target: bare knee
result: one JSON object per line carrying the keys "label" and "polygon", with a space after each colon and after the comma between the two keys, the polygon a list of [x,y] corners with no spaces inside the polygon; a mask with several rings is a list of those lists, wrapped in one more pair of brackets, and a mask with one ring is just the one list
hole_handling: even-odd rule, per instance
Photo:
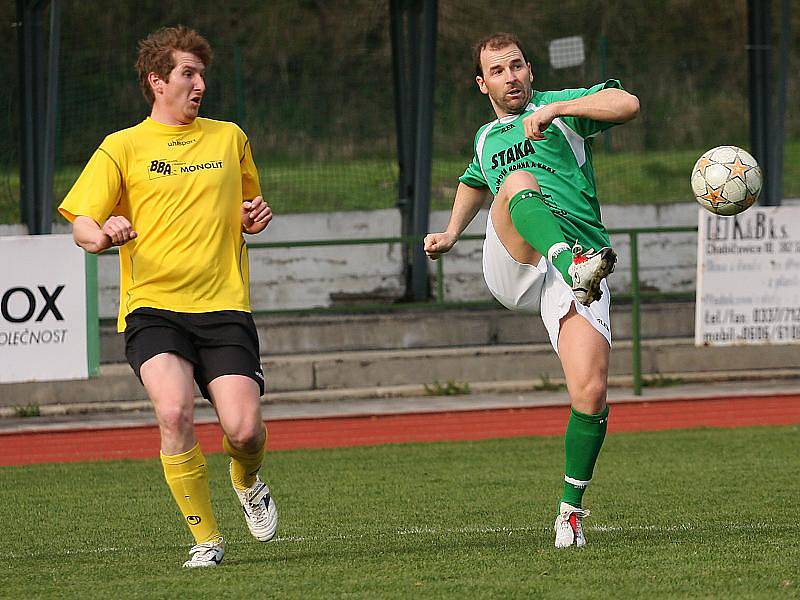
{"label": "bare knee", "polygon": [[265,430],[262,422],[250,424],[244,424],[231,431],[225,433],[229,443],[236,449],[246,452],[253,452],[257,451],[263,446],[265,437]]}
{"label": "bare knee", "polygon": [[[518,262],[524,264],[537,265],[541,258],[539,252],[534,248],[520,234],[512,220],[510,210],[510,201],[519,191],[533,189],[538,191],[539,187],[535,177],[527,171],[514,171],[508,175],[492,204],[490,210],[493,227],[499,239],[512,258]],[[513,311],[516,307],[509,306]]]}
{"label": "bare knee", "polygon": [[157,414],[160,427],[163,435],[172,437],[181,436],[193,430],[193,407],[177,403],[171,404],[161,405],[157,407]]}
{"label": "bare knee", "polygon": [[514,195],[523,190],[528,190],[532,189],[536,191],[541,191],[536,177],[528,171],[522,170],[510,172],[506,177],[496,197],[496,198],[508,203]]}
{"label": "bare knee", "polygon": [[571,387],[570,392],[572,407],[579,412],[587,414],[596,414],[602,411],[606,407],[607,389],[607,384],[604,378],[594,377],[581,382],[579,385]]}

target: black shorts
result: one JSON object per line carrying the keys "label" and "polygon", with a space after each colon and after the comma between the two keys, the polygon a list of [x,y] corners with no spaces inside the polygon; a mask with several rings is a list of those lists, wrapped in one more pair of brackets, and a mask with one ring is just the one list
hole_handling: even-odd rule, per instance
{"label": "black shorts", "polygon": [[176,354],[191,362],[194,366],[194,378],[204,398],[211,400],[207,385],[218,376],[233,374],[247,376],[258,383],[261,396],[264,392],[264,377],[261,365],[257,332],[251,313],[230,310],[200,313],[182,313],[152,308],[139,308],[126,316],[125,349],[127,359],[137,377],[141,380],[140,370],[143,363],[156,355],[167,352]]}

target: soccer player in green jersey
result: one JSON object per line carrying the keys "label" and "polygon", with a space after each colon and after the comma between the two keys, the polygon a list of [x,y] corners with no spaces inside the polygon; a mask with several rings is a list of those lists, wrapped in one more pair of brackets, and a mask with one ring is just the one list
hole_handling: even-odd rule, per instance
{"label": "soccer player in green jersey", "polygon": [[589,88],[542,92],[533,90],[533,71],[517,36],[501,32],[480,40],[473,48],[477,86],[487,95],[497,118],[479,129],[475,137],[473,160],[460,178],[447,230],[427,235],[423,246],[432,260],[449,251],[483,205],[487,189],[492,195],[483,252],[483,271],[488,288],[501,303],[512,310],[539,312],[563,367],[572,409],[565,435],[565,478],[555,526],[555,547],[584,546],[586,541],[580,521],[590,513],[581,505],[606,433],[608,411],[606,400],[610,342],[610,293],[605,279],[613,269],[616,258],[601,220],[592,165],[591,139],[609,127],[635,119],[639,110],[638,98],[624,91],[618,81],[612,79]]}

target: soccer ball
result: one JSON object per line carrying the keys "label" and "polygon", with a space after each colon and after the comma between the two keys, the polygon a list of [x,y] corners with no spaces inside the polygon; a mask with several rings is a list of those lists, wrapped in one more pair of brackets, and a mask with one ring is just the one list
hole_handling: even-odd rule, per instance
{"label": "soccer ball", "polygon": [[697,160],[692,171],[691,180],[692,190],[697,201],[703,208],[717,215],[729,216],[739,214],[754,204],[758,197],[762,186],[762,174],[757,162],[748,152],[735,146],[718,146],[707,151]]}

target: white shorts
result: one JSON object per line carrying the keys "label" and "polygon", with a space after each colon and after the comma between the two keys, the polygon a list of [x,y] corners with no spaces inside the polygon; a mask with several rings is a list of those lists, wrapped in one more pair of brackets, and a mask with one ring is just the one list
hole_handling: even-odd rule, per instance
{"label": "white shorts", "polygon": [[610,316],[610,293],[606,280],[601,281],[602,297],[587,307],[576,301],[573,291],[556,268],[543,257],[536,266],[517,262],[504,247],[496,233],[489,214],[487,221],[487,227],[483,250],[483,271],[485,280],[490,291],[499,302],[511,310],[540,313],[554,349],[558,354],[558,338],[561,319],[567,314],[574,302],[577,312],[582,316],[611,343]]}

